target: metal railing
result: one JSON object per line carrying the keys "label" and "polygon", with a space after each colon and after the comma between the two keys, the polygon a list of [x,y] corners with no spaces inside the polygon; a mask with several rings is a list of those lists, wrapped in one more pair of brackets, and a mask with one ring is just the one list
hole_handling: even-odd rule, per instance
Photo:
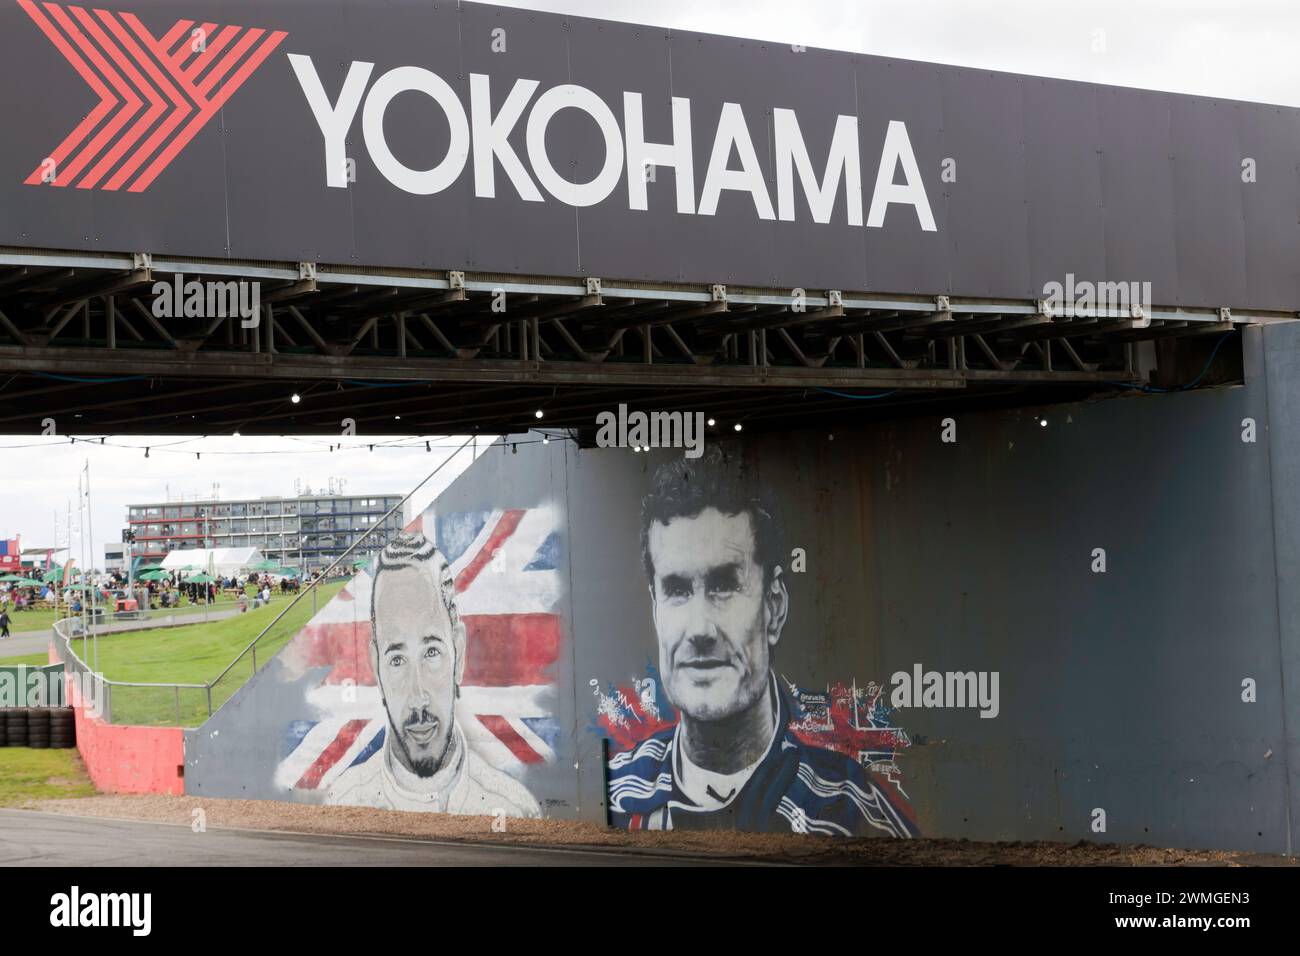
{"label": "metal railing", "polygon": [[[106,722],[152,725],[169,723],[159,717],[171,718],[174,712],[175,726],[183,726],[181,697],[182,691],[204,691],[210,709],[211,695],[207,685],[175,683],[165,684],[111,680],[92,670],[72,648],[77,636],[69,633],[68,625],[75,624],[80,632],[86,631],[84,617],[58,619],[53,626],[56,650],[64,666],[65,673],[75,677],[82,706],[90,704],[93,712]],[[126,705],[125,720],[114,721],[115,696],[118,703]],[[174,711],[166,708],[167,697],[174,698]],[[120,688],[116,695],[113,688]]]}
{"label": "metal railing", "polygon": [[[242,685],[257,672],[257,648],[294,607],[311,593],[313,618],[318,611],[318,591],[338,566],[374,533],[384,528],[386,523],[417,492],[473,441],[471,436],[326,568],[318,578],[299,590],[297,594],[240,652],[213,680],[202,684],[184,683],[151,683],[111,680],[91,669],[74,651],[73,641],[88,637],[89,630],[83,617],[71,617],[58,620],[54,625],[56,648],[67,670],[83,682],[88,681],[103,720],[109,723],[167,725],[174,716],[174,726],[196,727],[211,716]],[[300,628],[295,627],[292,632],[276,635],[283,638],[268,655],[263,653],[264,665]],[[247,658],[251,666],[245,676],[237,667]],[[76,622],[79,635],[68,634],[70,622]],[[202,718],[187,724],[185,717]]]}

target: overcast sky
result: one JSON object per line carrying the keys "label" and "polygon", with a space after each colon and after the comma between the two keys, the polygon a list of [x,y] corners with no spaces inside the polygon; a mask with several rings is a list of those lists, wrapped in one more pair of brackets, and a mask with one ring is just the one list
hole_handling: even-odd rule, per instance
{"label": "overcast sky", "polygon": [[1296,55],[1296,39],[1300,34],[1300,4],[1292,0],[911,0],[643,0],[500,0],[500,5],[550,11],[965,66],[1296,106],[1300,104],[1300,60]]}
{"label": "overcast sky", "polygon": [[[907,0],[655,0],[502,0],[504,5],[921,60],[1195,94],[1300,106],[1300,62],[1294,41],[1300,34],[1300,2],[1285,0]],[[209,438],[169,449],[159,447],[177,438],[111,438],[127,448],[71,446],[66,438],[0,437],[0,536],[22,535],[26,546],[67,543],[66,510],[72,504],[73,548],[78,549],[77,474],[85,460],[91,463],[96,564],[102,562],[102,542],[119,540],[128,502],[212,494],[216,482],[223,497],[295,494],[295,478],[322,491],[331,477],[347,479],[346,493],[404,493],[425,477],[450,449],[367,449],[364,438],[348,439],[357,447],[331,453],[312,443],[276,438]],[[414,499],[418,511],[469,463],[468,453],[452,463]]]}
{"label": "overcast sky", "polygon": [[[102,567],[104,542],[120,541],[128,504],[168,500],[192,500],[219,494],[221,498],[291,496],[308,487],[315,493],[328,492],[332,478],[342,494],[406,494],[445,461],[447,465],[412,498],[412,516],[421,510],[472,462],[473,446],[455,455],[464,438],[431,438],[428,453],[423,439],[349,437],[331,440],[340,447],[330,453],[328,441],[321,438],[237,437],[127,436],[107,438],[104,445],[61,437],[0,436],[0,538],[22,537],[22,547],[70,546],[80,567],[83,516],[78,509],[81,469],[89,462],[90,508],[96,566]],[[491,437],[478,439],[480,454]]]}

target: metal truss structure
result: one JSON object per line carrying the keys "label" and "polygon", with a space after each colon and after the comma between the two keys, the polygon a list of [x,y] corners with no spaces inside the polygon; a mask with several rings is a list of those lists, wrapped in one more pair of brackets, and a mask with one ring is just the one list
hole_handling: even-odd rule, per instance
{"label": "metal truss structure", "polygon": [[[543,408],[547,427],[587,428],[597,412],[624,401],[635,408],[699,410],[733,421],[778,428],[861,413],[869,397],[873,416],[928,402],[1013,395],[1012,404],[1072,399],[1096,390],[1143,385],[1156,367],[1156,342],[1221,335],[1245,323],[1292,320],[1295,314],[1165,308],[1094,311],[1085,316],[1054,316],[1043,302],[764,289],[368,269],[334,266],[0,250],[0,430],[35,433],[47,416],[82,432],[337,433],[344,417],[365,433],[501,432],[536,427],[536,410]],[[154,314],[155,283],[257,283],[260,313],[252,319],[202,308],[168,318]]]}

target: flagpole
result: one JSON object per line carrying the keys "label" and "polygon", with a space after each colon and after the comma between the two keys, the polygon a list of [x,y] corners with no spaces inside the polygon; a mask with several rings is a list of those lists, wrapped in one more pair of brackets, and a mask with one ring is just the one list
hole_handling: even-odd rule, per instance
{"label": "flagpole", "polygon": [[[59,581],[56,577],[50,583],[54,592],[54,620],[56,624],[59,619]],[[56,547],[58,540],[57,513],[57,508],[54,511],[54,521],[55,539]],[[53,572],[52,555],[47,561],[47,572]]]}
{"label": "flagpole", "polygon": [[[79,545],[81,554],[82,566],[81,572],[83,593],[86,591],[85,528],[83,474],[79,473],[78,477],[79,521]],[[88,592],[83,594],[83,601],[81,607],[83,642],[83,652],[82,659],[84,663],[89,656],[88,649],[90,635],[89,630],[91,616],[88,612],[87,606],[90,596]]]}
{"label": "flagpole", "polygon": [[[85,461],[86,487],[86,506],[87,526],[90,548],[90,554],[92,566],[91,571],[93,571],[93,515],[90,503],[90,485],[89,464],[88,457]],[[99,673],[98,634],[96,631],[93,635],[93,642],[95,662],[95,671]],[[91,600],[91,616],[92,628],[95,618],[95,600],[97,588],[92,583]]]}

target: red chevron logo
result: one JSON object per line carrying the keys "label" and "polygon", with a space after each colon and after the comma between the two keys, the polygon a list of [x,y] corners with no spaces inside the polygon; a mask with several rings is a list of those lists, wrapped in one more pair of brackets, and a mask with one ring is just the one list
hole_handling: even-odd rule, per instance
{"label": "red chevron logo", "polygon": [[17,2],[99,98],[98,103],[26,180],[25,184],[112,190],[143,191],[155,180],[285,38],[286,32],[205,23],[196,27],[193,20],[179,20],[161,37],[156,39],[134,14],[94,9],[93,14],[80,7],[21,0]]}

